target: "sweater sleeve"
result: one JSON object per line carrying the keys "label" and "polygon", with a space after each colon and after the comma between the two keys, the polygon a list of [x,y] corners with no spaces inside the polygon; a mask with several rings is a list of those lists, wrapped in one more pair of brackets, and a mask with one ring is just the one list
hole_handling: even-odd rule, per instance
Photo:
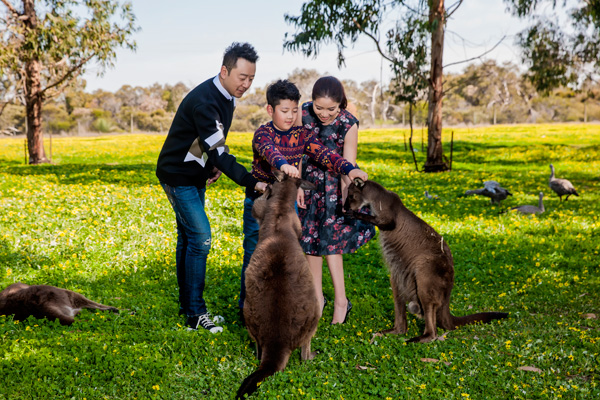
{"label": "sweater sleeve", "polygon": [[269,164],[279,170],[283,164],[288,164],[287,160],[281,153],[273,141],[272,137],[264,126],[262,126],[254,133],[253,145],[257,151]]}
{"label": "sweater sleeve", "polygon": [[304,129],[306,137],[305,142],[305,153],[311,158],[320,164],[338,174],[348,175],[349,172],[356,168],[347,160],[338,154],[332,151],[319,140],[314,132]]}
{"label": "sweater sleeve", "polygon": [[199,163],[205,168],[207,161],[215,166],[231,179],[239,185],[249,187],[254,187],[258,180],[251,175],[244,166],[237,162],[236,157],[229,153],[229,148],[225,144],[225,136],[224,127],[220,119],[219,114],[214,106],[205,104],[196,106],[194,110],[194,122],[198,136],[198,147],[196,156]]}

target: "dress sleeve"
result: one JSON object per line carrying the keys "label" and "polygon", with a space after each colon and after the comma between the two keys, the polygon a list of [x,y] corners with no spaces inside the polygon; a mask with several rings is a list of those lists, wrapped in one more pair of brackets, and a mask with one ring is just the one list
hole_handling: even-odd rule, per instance
{"label": "dress sleeve", "polygon": [[349,131],[352,126],[356,124],[358,128],[359,122],[359,120],[352,114],[348,111],[344,109],[345,110],[341,110],[340,115],[338,118],[342,125],[342,129],[340,129],[342,138],[345,138],[346,133]]}

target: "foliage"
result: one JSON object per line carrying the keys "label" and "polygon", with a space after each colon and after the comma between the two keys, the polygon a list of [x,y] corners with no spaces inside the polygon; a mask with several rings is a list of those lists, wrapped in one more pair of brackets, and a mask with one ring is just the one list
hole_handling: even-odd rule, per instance
{"label": "foliage", "polygon": [[[453,171],[441,174],[414,173],[411,155],[403,150],[402,136],[407,130],[360,130],[359,162],[372,178],[401,195],[405,205],[439,231],[451,247],[457,275],[450,307],[455,315],[494,310],[511,313],[507,320],[492,324],[462,327],[445,335],[445,340],[422,345],[404,343],[405,337],[383,337],[370,342],[373,333],[393,325],[392,293],[377,242],[373,241],[344,259],[348,298],[355,304],[346,325],[330,326],[332,308],[327,306],[312,345],[319,352],[314,360],[302,363],[296,350],[285,371],[267,379],[258,389],[255,399],[398,399],[489,399],[598,398],[600,324],[598,318],[600,267],[598,263],[600,224],[600,132],[598,126],[557,124],[455,129]],[[22,164],[22,139],[0,139],[0,289],[15,281],[50,284],[78,291],[94,300],[119,307],[122,314],[84,311],[70,328],[42,319],[16,323],[9,317],[0,317],[0,399],[101,399],[150,398],[161,399],[219,399],[233,396],[243,379],[257,367],[252,341],[237,321],[237,298],[242,257],[242,189],[223,176],[207,193],[207,208],[213,231],[212,251],[209,257],[206,296],[210,310],[227,318],[223,334],[185,331],[177,314],[177,287],[174,264],[175,218],[153,172],[164,135],[124,135],[53,139],[53,164],[34,167]],[[477,188],[487,179],[495,179],[514,194],[500,206],[491,206],[487,198],[463,197],[465,189]],[[581,195],[561,203],[547,186],[552,161],[558,176],[572,180]],[[240,162],[251,165],[250,134],[231,133],[227,143]],[[519,204],[536,204],[539,190],[545,192],[546,213],[532,218],[500,212]],[[409,315],[409,337],[422,331],[422,322]],[[332,299],[331,280],[324,278],[324,294]],[[439,196],[435,201],[424,198],[424,189]]]}
{"label": "foliage", "polygon": [[[284,48],[293,51],[301,51],[307,56],[317,56],[321,45],[333,42],[338,50],[338,65],[343,65],[345,61],[344,52],[350,43],[355,43],[362,34],[373,40],[379,52],[392,66],[394,74],[394,93],[397,100],[415,102],[423,95],[428,85],[427,79],[429,67],[428,44],[431,29],[427,17],[427,3],[419,1],[416,7],[406,5],[404,1],[385,2],[380,0],[357,1],[347,0],[335,2],[316,0],[303,3],[300,16],[285,15],[285,21],[297,28],[297,32],[290,35],[286,34]],[[389,15],[403,15],[400,19],[391,23],[392,28],[385,29]],[[383,32],[385,39],[380,38]]]}
{"label": "foliage", "polygon": [[[115,47],[122,46],[135,50],[135,43],[128,37],[138,29],[135,25],[135,18],[132,12],[130,2],[122,5],[115,1],[104,1],[88,0],[81,2],[70,0],[43,0],[36,8],[37,17],[36,26],[28,26],[23,22],[31,18],[20,17],[24,11],[16,4],[25,2],[5,0],[4,4],[6,13],[0,24],[3,51],[0,60],[0,72],[4,75],[12,75],[23,77],[26,62],[36,59],[41,61],[44,69],[42,75],[44,91],[51,90],[44,96],[53,97],[52,91],[59,92],[74,78],[82,73],[92,59],[101,69],[112,66],[115,56]],[[123,19],[124,24],[120,25],[114,20],[118,17]]]}
{"label": "foliage", "polygon": [[[517,40],[522,49],[522,59],[529,64],[527,76],[539,92],[547,92],[558,87],[569,85],[581,89],[585,81],[591,79],[597,79],[600,69],[600,0],[590,0],[575,2],[558,2],[554,0],[505,0],[513,14],[522,18],[527,18],[533,21],[532,25],[520,33]],[[550,18],[542,13],[550,8],[555,14],[558,9],[566,14],[567,21],[557,21],[555,16]]]}
{"label": "foliage", "polygon": [[[600,121],[600,85],[591,84],[585,92],[564,88],[556,89],[546,95],[540,95],[514,64],[498,64],[492,60],[475,65],[470,65],[461,73],[446,75],[446,90],[443,115],[445,126],[494,124],[494,114],[498,124],[536,122]],[[149,113],[142,110],[143,99],[169,99],[177,93],[181,98],[190,90],[183,83],[172,85],[153,85],[149,87],[132,87],[127,85],[113,93],[101,90],[86,94],[81,87],[70,89],[56,99],[47,102],[44,119],[48,126],[57,127],[54,132],[63,131],[72,134],[92,131],[92,126],[99,113],[112,121],[118,131],[134,131],[165,132],[169,127],[175,113],[169,100]],[[395,103],[388,86],[374,81],[357,82],[345,79],[343,82],[348,100],[357,107],[356,115],[362,128],[392,125],[408,125],[408,105]],[[266,110],[265,87],[255,87],[240,100],[236,109],[232,130],[252,132],[269,119]],[[313,83],[321,76],[314,70],[297,69],[287,76],[302,90],[301,102],[310,101]],[[16,129],[24,133],[25,116],[21,107],[9,104],[0,118],[0,131]],[[415,126],[419,129],[426,123],[427,111],[425,102],[418,102],[413,112]]]}
{"label": "foliage", "polygon": [[129,38],[137,29],[130,3],[119,4],[118,0],[86,0],[82,1],[70,0],[45,0],[38,3],[32,0],[13,1],[9,0],[1,0],[4,15],[0,20],[0,73],[3,91],[10,94],[8,101],[24,105],[26,110],[28,146],[30,162],[34,164],[49,162],[44,153],[41,111],[46,100],[58,96],[83,73],[91,62],[95,63],[100,74],[107,67],[112,66],[116,55],[116,47],[123,47],[135,50],[136,44]]}
{"label": "foliage", "polygon": [[98,117],[92,124],[92,127],[93,131],[103,133],[108,133],[112,131],[113,130],[113,126],[110,120],[106,118],[102,117]]}

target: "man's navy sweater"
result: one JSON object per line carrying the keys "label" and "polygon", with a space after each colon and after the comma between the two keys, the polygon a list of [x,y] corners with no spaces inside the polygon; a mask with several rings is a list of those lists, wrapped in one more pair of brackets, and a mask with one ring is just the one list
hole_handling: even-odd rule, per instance
{"label": "man's navy sweater", "polygon": [[217,168],[239,185],[253,188],[258,181],[249,173],[245,167],[238,163],[233,155],[229,154],[225,141],[232,121],[234,108],[234,101],[226,98],[215,85],[212,78],[202,83],[195,88],[183,99],[176,113],[158,159],[156,174],[160,181],[170,186],[189,186],[204,187],[214,167]]}

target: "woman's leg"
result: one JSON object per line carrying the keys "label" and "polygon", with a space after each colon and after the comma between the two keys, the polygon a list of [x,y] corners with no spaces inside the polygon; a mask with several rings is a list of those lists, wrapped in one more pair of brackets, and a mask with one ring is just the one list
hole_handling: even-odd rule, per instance
{"label": "woman's leg", "polygon": [[324,300],[322,286],[322,276],[323,260],[321,256],[316,256],[306,255],[309,264],[309,268],[312,274],[314,287],[319,305],[319,310],[323,310]]}
{"label": "woman's leg", "polygon": [[326,259],[332,280],[335,295],[334,304],[334,309],[332,321],[332,324],[343,323],[346,317],[348,304],[348,300],[346,296],[343,265],[343,254],[336,254],[334,255],[327,255]]}

